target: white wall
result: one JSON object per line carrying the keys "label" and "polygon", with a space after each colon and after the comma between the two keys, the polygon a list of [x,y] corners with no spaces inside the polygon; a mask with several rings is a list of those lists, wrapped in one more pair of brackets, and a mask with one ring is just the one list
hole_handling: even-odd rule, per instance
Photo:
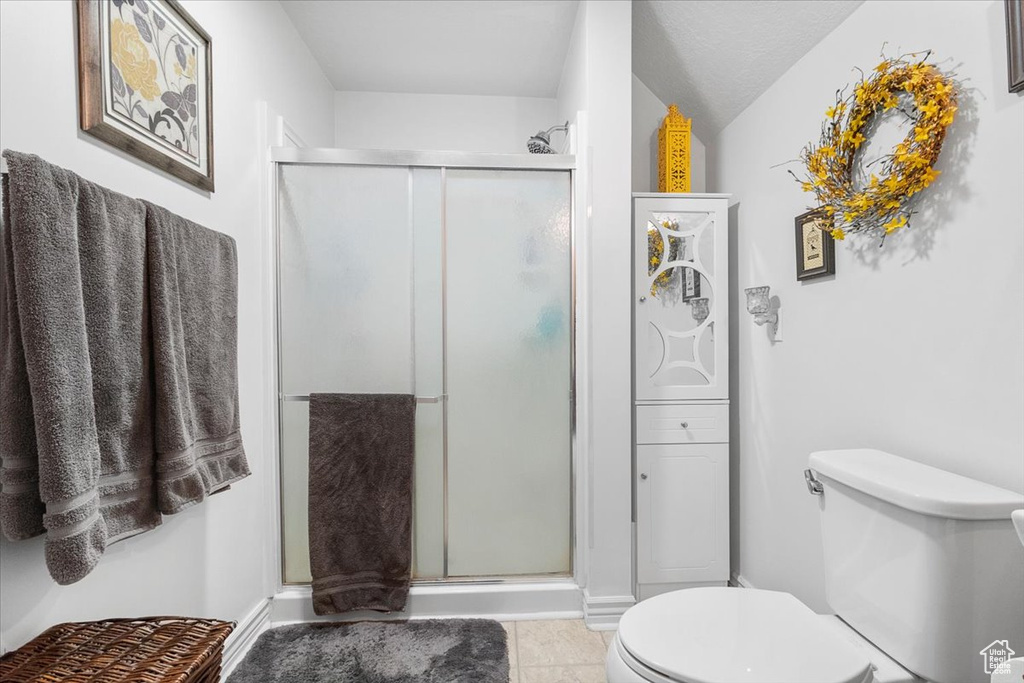
{"label": "white wall", "polygon": [[576,287],[575,298],[575,372],[576,424],[574,463],[574,571],[578,585],[584,588],[588,581],[593,533],[591,514],[593,483],[592,477],[589,416],[591,408],[589,333],[589,281],[590,181],[586,119],[587,97],[586,23],[587,4],[586,0],[578,4],[572,33],[557,91],[557,104],[559,116],[570,122],[569,151],[576,156],[576,171],[573,176],[574,194],[574,251]]}
{"label": "white wall", "polygon": [[[932,2],[924,13],[919,2],[867,2],[810,52],[723,131],[713,146],[713,190],[733,193],[733,322],[734,480],[733,501],[734,567],[755,586],[791,591],[817,610],[825,610],[817,500],[807,493],[801,475],[810,451],[861,446],[878,448],[1011,489],[1024,492],[1024,224],[1024,98],[1007,92],[1003,2]],[[835,90],[859,76],[851,67],[874,68],[883,44],[889,54],[930,47],[946,69],[954,66],[965,88],[962,106],[938,165],[943,175],[926,193],[912,229],[878,249],[874,241],[849,238],[837,246],[836,277],[799,284],[795,279],[794,220],[809,201],[779,163],[795,158],[802,146],[817,136],[824,109],[832,103]],[[767,284],[781,300],[785,340],[773,346],[744,310],[743,287]]]}
{"label": "white wall", "polygon": [[[335,147],[351,149],[451,150],[474,152],[525,153],[527,140],[539,131],[564,123],[565,119],[558,120],[555,99],[541,98],[341,91],[335,94]],[[565,138],[561,132],[552,135],[552,142],[559,150]]]}
{"label": "white wall", "polygon": [[[589,621],[602,609],[618,610],[632,602],[631,517],[631,262],[630,195],[631,165],[630,114],[631,5],[625,0],[584,0],[580,6],[558,94],[559,118],[577,122],[577,151],[582,174],[577,194],[579,209],[577,223],[582,252],[578,254],[581,317],[578,344],[578,402],[581,410],[580,443],[583,460],[578,471],[585,488],[581,511],[586,520],[583,579]],[[581,110],[586,113],[583,122],[576,116]]]}
{"label": "white wall", "polygon": [[333,90],[277,2],[240,3],[187,0],[185,7],[214,39],[216,192],[208,196],[108,147],[78,130],[77,110],[74,5],[70,2],[0,2],[0,146],[38,155],[119,192],[154,201],[175,212],[233,236],[237,240],[239,264],[239,371],[243,438],[253,475],[199,506],[169,518],[158,529],[110,547],[94,572],[75,585],[60,587],[47,575],[41,538],[15,543],[0,541],[0,645],[14,649],[49,626],[60,621],[159,614],[200,615],[238,621],[266,596],[267,544],[277,540],[267,537],[264,480],[272,451],[263,442],[265,357],[261,341],[267,302],[263,301],[259,195],[258,102],[266,99],[310,145],[330,146],[333,134]]}
{"label": "white wall", "polygon": [[[632,192],[656,192],[658,188],[658,131],[667,112],[667,104],[662,102],[634,73],[632,79]],[[700,139],[691,133],[691,191],[697,193],[706,191],[705,146]],[[685,103],[680,103],[680,111],[684,116],[688,116]]]}

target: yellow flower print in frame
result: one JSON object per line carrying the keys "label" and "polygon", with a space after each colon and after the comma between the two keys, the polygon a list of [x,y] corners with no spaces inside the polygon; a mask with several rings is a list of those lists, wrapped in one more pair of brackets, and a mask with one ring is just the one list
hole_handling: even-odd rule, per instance
{"label": "yellow flower print in frame", "polygon": [[176,0],[77,0],[79,41],[81,129],[203,189],[213,190],[211,39]]}
{"label": "yellow flower print in frame", "polygon": [[196,59],[198,47],[190,36],[177,29],[173,20],[159,4],[145,0],[110,0],[110,38],[112,105],[114,110],[179,152],[193,159],[197,157],[199,144],[197,112]]}
{"label": "yellow flower print in frame", "polygon": [[115,19],[111,26],[111,61],[122,77],[127,89],[134,89],[144,99],[153,100],[161,93],[156,82],[157,69],[156,62],[150,58],[149,51],[143,41],[137,28],[133,25],[127,25],[119,19]]}

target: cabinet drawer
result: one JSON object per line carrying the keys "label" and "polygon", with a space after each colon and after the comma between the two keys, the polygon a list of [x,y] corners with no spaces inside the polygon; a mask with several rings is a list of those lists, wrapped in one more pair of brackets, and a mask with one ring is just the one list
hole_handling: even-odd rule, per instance
{"label": "cabinet drawer", "polygon": [[636,406],[636,438],[638,444],[699,443],[726,443],[729,439],[729,410],[727,405],[667,405],[665,406]]}

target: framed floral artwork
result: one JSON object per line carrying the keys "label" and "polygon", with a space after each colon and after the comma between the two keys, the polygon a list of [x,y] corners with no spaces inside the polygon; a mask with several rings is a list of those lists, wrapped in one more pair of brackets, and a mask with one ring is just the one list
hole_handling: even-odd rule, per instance
{"label": "framed floral artwork", "polygon": [[80,129],[146,162],[204,190],[214,191],[212,76],[212,45],[210,37],[175,0],[77,0]]}

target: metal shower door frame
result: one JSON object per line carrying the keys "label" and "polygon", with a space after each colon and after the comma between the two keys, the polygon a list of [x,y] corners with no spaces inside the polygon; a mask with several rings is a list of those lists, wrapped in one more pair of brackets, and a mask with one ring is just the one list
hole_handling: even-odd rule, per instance
{"label": "metal shower door frame", "polygon": [[[441,396],[417,397],[417,402],[442,403],[444,431],[443,442],[443,577],[413,580],[412,585],[522,583],[549,581],[553,578],[575,578],[577,566],[576,489],[577,458],[579,450],[577,441],[576,370],[577,279],[576,190],[575,186],[576,160],[575,155],[533,154],[502,154],[437,151],[383,150],[355,150],[324,148],[271,147],[272,183],[271,239],[273,246],[271,264],[274,287],[273,311],[275,420],[277,424],[275,450],[277,471],[278,563],[278,586],[310,585],[306,582],[285,582],[285,567],[282,481],[283,477],[283,422],[282,407],[284,402],[308,400],[308,395],[282,394],[281,323],[281,285],[280,174],[282,166],[305,165],[434,168],[440,169],[441,187],[442,291],[442,351],[443,383]],[[509,171],[566,171],[569,175],[570,209],[570,373],[569,381],[570,418],[569,573],[449,578],[448,573],[448,523],[447,364],[447,294],[446,169]]]}

